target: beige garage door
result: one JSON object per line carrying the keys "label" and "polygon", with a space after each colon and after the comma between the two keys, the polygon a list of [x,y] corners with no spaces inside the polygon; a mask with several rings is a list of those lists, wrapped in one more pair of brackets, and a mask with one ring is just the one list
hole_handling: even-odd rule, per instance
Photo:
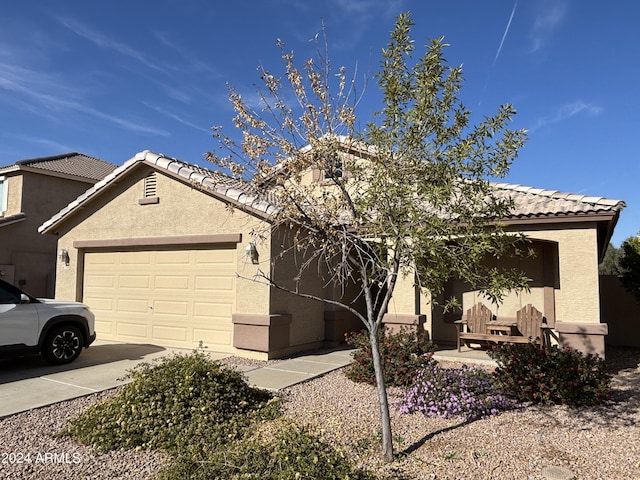
{"label": "beige garage door", "polygon": [[88,252],[85,256],[83,291],[83,301],[89,305],[96,316],[96,330],[99,339],[154,344],[165,346],[193,348],[202,344],[213,350],[230,351],[232,342],[232,322],[231,317],[235,307],[236,255],[234,247],[233,248],[200,249],[105,252]]}

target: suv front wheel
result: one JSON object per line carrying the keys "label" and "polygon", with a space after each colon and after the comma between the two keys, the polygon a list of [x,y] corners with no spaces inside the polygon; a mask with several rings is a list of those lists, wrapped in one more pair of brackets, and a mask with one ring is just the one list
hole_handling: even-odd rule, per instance
{"label": "suv front wheel", "polygon": [[50,332],[43,343],[41,352],[43,357],[48,363],[55,364],[64,364],[69,363],[76,359],[80,354],[83,348],[83,338],[79,329],[74,326],[68,325],[67,326],[57,327]]}

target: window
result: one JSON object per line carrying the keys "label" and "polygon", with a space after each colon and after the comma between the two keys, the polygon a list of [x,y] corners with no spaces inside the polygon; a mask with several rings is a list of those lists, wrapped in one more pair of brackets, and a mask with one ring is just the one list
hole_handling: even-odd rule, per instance
{"label": "window", "polygon": [[5,177],[0,176],[0,216],[3,216],[7,209],[7,204],[8,186]]}
{"label": "window", "polygon": [[16,290],[9,285],[0,285],[0,304],[19,304],[21,296],[20,297],[20,292]]}
{"label": "window", "polygon": [[342,157],[338,154],[334,155],[328,161],[328,167],[325,173],[325,178],[334,178],[336,179],[344,177],[343,166],[343,162]]}

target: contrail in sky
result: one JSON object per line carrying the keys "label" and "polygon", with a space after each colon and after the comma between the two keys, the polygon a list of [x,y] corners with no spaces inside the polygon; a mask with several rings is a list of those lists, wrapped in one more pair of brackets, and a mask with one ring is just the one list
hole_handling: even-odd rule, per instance
{"label": "contrail in sky", "polygon": [[504,32],[499,46],[495,56],[493,64],[495,65],[499,56],[510,27],[512,21],[515,13],[518,2],[518,0],[515,1],[515,2],[509,19]]}

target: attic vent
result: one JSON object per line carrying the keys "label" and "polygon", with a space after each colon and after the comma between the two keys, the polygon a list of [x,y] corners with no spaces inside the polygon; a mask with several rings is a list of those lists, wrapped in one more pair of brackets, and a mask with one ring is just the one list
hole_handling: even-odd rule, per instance
{"label": "attic vent", "polygon": [[139,199],[138,202],[141,205],[150,205],[159,203],[159,198],[157,195],[157,181],[156,172],[152,172],[144,178],[144,187],[143,198]]}
{"label": "attic vent", "polygon": [[144,180],[144,198],[149,198],[157,196],[157,183],[156,172],[151,172]]}

